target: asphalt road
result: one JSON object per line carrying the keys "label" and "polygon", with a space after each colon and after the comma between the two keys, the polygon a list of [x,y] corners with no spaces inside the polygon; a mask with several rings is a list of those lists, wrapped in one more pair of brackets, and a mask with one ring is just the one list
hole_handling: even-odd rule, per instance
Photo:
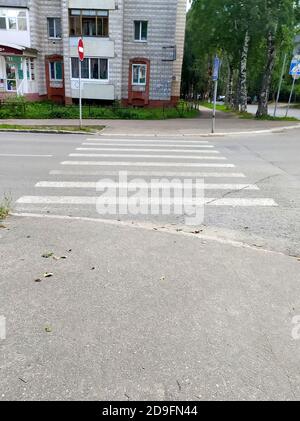
{"label": "asphalt road", "polygon": [[[299,213],[300,203],[299,129],[285,133],[209,138],[156,137],[124,138],[107,134],[91,140],[84,136],[0,134],[0,192],[12,194],[14,215],[5,220],[0,231],[0,400],[157,400],[246,400],[300,400],[300,351],[299,319],[300,311]],[[205,210],[203,223],[195,227],[186,225],[185,215],[100,215],[95,211],[96,182],[104,177],[116,181],[120,169],[128,171],[128,179],[173,178],[180,180],[195,174],[205,180]],[[5,339],[1,325],[4,316],[6,321]],[[98,148],[89,151],[81,148]]]}
{"label": "asphalt road", "polygon": [[235,239],[290,254],[300,254],[299,244],[300,222],[300,201],[299,130],[292,130],[285,133],[234,136],[208,139],[193,137],[135,138],[104,135],[96,137],[29,134],[1,134],[0,147],[0,197],[7,193],[13,200],[13,211],[19,213],[35,213],[98,218],[144,223],[172,225],[186,229],[186,219],[184,214],[156,215],[151,214],[145,215],[110,215],[98,214],[95,201],[100,194],[96,190],[96,183],[108,178],[113,182],[118,180],[119,171],[128,171],[128,182],[139,177],[149,183],[151,179],[178,179],[180,183],[186,178],[203,179],[205,184],[204,200],[211,203],[204,210],[204,219],[198,228],[225,238]]}
{"label": "asphalt road", "polygon": [[[276,112],[276,116],[279,117],[284,117],[286,116],[287,104],[279,104],[279,105]],[[292,117],[296,118],[300,120],[300,109],[294,108],[291,106],[288,113],[288,117]],[[248,103],[248,112],[252,114],[256,114],[257,110],[257,105],[249,105]],[[270,104],[269,109],[269,113],[272,117],[274,114],[274,110],[275,106]]]}

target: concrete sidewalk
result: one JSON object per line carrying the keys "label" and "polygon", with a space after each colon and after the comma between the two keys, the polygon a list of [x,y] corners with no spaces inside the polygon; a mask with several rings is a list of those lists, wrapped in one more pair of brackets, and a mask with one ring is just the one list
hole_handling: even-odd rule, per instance
{"label": "concrete sidewalk", "polygon": [[[292,318],[300,312],[299,260],[281,254],[234,246],[201,239],[201,235],[188,238],[180,233],[170,234],[126,226],[114,226],[100,222],[10,217],[5,223],[7,229],[0,229],[1,258],[0,263],[0,314],[6,317],[7,329],[6,340],[0,340],[0,359],[1,363],[0,392],[1,400],[244,400],[299,400],[300,341],[292,338]],[[41,254],[51,252],[66,259],[43,258]],[[43,278],[44,272],[53,272],[53,277]]]}
{"label": "concrete sidewalk", "polygon": [[[106,126],[103,133],[109,134],[136,135],[174,135],[186,135],[209,134],[211,131],[211,120],[207,118],[197,118],[193,119],[181,119],[159,120],[94,120],[88,119],[83,121],[85,125],[102,125]],[[300,126],[300,123],[285,121],[268,121],[246,120],[235,118],[217,118],[216,125],[216,133],[247,132],[277,129],[283,127]],[[0,124],[40,125],[44,125],[48,126],[52,124],[57,126],[62,125],[67,126],[79,124],[77,120],[64,119],[52,120],[9,119],[5,120],[0,120]]]}

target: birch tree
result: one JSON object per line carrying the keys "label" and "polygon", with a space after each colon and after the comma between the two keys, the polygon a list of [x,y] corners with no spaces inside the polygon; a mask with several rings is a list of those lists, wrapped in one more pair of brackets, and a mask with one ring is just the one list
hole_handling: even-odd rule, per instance
{"label": "birch tree", "polygon": [[297,23],[295,20],[296,15],[296,11],[299,6],[299,1],[285,0],[262,0],[263,16],[264,18],[262,22],[264,29],[265,27],[266,49],[266,60],[261,83],[261,87],[259,97],[258,108],[256,116],[260,118],[268,115],[268,104],[270,92],[270,88],[275,64],[277,50],[285,44],[291,44],[294,37],[295,32],[294,30]]}

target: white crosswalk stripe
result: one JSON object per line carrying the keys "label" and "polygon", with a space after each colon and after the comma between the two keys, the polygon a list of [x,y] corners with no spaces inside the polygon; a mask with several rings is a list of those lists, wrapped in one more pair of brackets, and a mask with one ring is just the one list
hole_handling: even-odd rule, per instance
{"label": "white crosswalk stripe", "polygon": [[[35,187],[46,188],[71,188],[92,189],[109,187],[126,188],[136,188],[143,187],[145,183],[141,182],[120,183],[113,182],[104,182],[86,181],[88,182],[76,181],[77,182],[71,181],[60,182],[52,181],[42,181],[37,183],[36,183]],[[204,183],[204,190],[259,190],[258,186],[251,184],[222,184]],[[151,182],[151,187],[160,187],[162,188],[167,187],[171,184],[164,182]],[[183,183],[172,182],[172,187],[177,188],[181,187]],[[189,188],[188,186],[185,188]]]}
{"label": "white crosswalk stripe", "polygon": [[[252,199],[240,198],[198,198],[197,201],[194,199],[185,199],[185,203],[190,204],[206,204],[212,206],[276,206],[274,199],[262,198],[256,198]],[[17,200],[17,203],[26,204],[26,203],[33,204],[96,204],[99,199],[97,196],[89,197],[91,196],[24,196]],[[176,203],[180,204],[182,199],[162,199],[162,200],[149,197],[144,197],[139,199],[140,204],[152,204],[161,205],[167,203],[176,204]],[[112,204],[126,204],[128,198],[125,199],[113,197],[106,197],[107,201]]]}
{"label": "white crosswalk stripe", "polygon": [[[61,162],[61,169],[52,169],[49,173],[50,179],[41,180],[36,183],[37,194],[20,197],[17,202],[17,206],[23,211],[27,209],[42,211],[42,212],[63,209],[69,214],[69,211],[81,212],[80,216],[84,216],[92,209],[96,213],[96,205],[100,194],[98,190],[111,188],[122,189],[139,189],[146,185],[162,190],[170,187],[176,189],[180,188],[188,178],[194,181],[204,179],[203,190],[211,192],[210,197],[197,197],[197,205],[204,205],[208,207],[225,207],[238,208],[273,207],[278,206],[275,200],[264,196],[256,184],[249,183],[245,180],[241,183],[238,179],[247,179],[243,172],[233,170],[236,164],[228,162],[228,157],[222,155],[209,141],[185,139],[160,138],[114,137],[103,136],[98,138],[87,138],[76,151],[69,154],[69,159]],[[181,199],[174,197],[166,197],[158,198],[145,196],[138,199],[140,204],[163,206],[164,203],[176,205]],[[109,196],[105,199],[111,204],[121,205],[127,197]],[[195,205],[195,197],[184,197],[185,203]],[[126,182],[120,180],[120,172],[126,172]],[[218,178],[218,183],[214,182],[213,178]],[[186,186],[186,190],[195,190]]]}
{"label": "white crosswalk stripe", "polygon": [[68,155],[71,157],[77,157],[100,158],[111,158],[115,157],[120,158],[151,158],[174,159],[189,159],[194,160],[192,159],[199,160],[225,160],[228,158],[217,156],[206,156],[184,155],[177,156],[171,155],[159,155],[137,154],[95,154],[97,153],[92,154],[84,153],[86,154],[80,153],[72,153]]}
{"label": "white crosswalk stripe", "polygon": [[[127,176],[146,177],[175,177],[186,178],[190,177],[211,178],[246,178],[246,174],[235,172],[201,172],[193,171],[195,172],[167,171],[162,170],[160,171],[153,171],[127,170]],[[51,175],[76,176],[119,176],[119,170],[96,170],[92,171],[88,170],[87,171],[75,170],[52,170],[48,173]]]}
{"label": "white crosswalk stripe", "polygon": [[116,146],[120,147],[121,146],[122,148],[117,148],[117,150],[123,150],[123,147],[123,146],[130,147],[128,146],[138,148],[138,150],[143,149],[146,147],[153,147],[166,148],[164,147],[180,148],[197,150],[202,148],[209,149],[213,149],[214,147],[213,145],[205,144],[195,144],[191,145],[187,144],[176,144],[154,143],[149,143],[145,144],[141,143],[121,143],[113,142],[99,143],[91,142],[93,143],[87,142],[83,142],[82,145],[87,146],[100,146],[106,148],[106,146],[112,146],[116,147]]}
{"label": "white crosswalk stripe", "polygon": [[[76,150],[81,151],[107,151],[138,152],[170,152],[170,150],[168,149],[148,149],[142,148],[144,149],[138,148],[102,148],[94,147],[96,148],[90,147],[88,148],[82,147],[78,148],[76,148]],[[183,149],[172,149],[172,153],[197,153],[214,154],[218,154],[221,152],[214,150],[206,150],[208,149],[201,150],[191,149],[193,150]]]}
{"label": "white crosswalk stripe", "polygon": [[[156,142],[157,145],[165,143],[170,145],[171,147],[171,144],[183,144],[181,145],[190,144],[206,144],[210,143],[209,141],[197,140],[187,140],[165,139],[146,139],[142,138],[134,139],[130,138],[126,139],[122,138],[117,138],[116,142],[128,143],[129,142],[134,142],[137,144],[147,143],[152,142]],[[96,141],[101,143],[106,144],[106,142],[110,142],[114,141],[114,139],[108,138],[88,138],[85,140],[96,142]]]}
{"label": "white crosswalk stripe", "polygon": [[121,161],[64,161],[60,164],[64,165],[79,166],[117,166],[121,167],[125,166],[133,167],[131,166],[144,167],[193,167],[218,168],[233,168],[236,166],[233,164],[229,164],[207,163],[195,163],[163,162],[151,162]]}

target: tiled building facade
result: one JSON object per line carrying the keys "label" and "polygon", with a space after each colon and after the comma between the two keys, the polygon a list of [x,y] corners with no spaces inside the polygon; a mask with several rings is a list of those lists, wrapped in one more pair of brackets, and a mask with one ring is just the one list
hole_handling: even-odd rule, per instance
{"label": "tiled building facade", "polygon": [[84,99],[107,101],[117,100],[129,105],[153,106],[175,102],[179,99],[185,26],[186,0],[0,0],[0,98],[12,94],[24,95],[32,99],[40,99],[45,98],[68,103],[79,97],[79,66],[77,50],[78,38],[82,36],[85,49],[85,59],[81,66],[82,80],[82,95]]}

